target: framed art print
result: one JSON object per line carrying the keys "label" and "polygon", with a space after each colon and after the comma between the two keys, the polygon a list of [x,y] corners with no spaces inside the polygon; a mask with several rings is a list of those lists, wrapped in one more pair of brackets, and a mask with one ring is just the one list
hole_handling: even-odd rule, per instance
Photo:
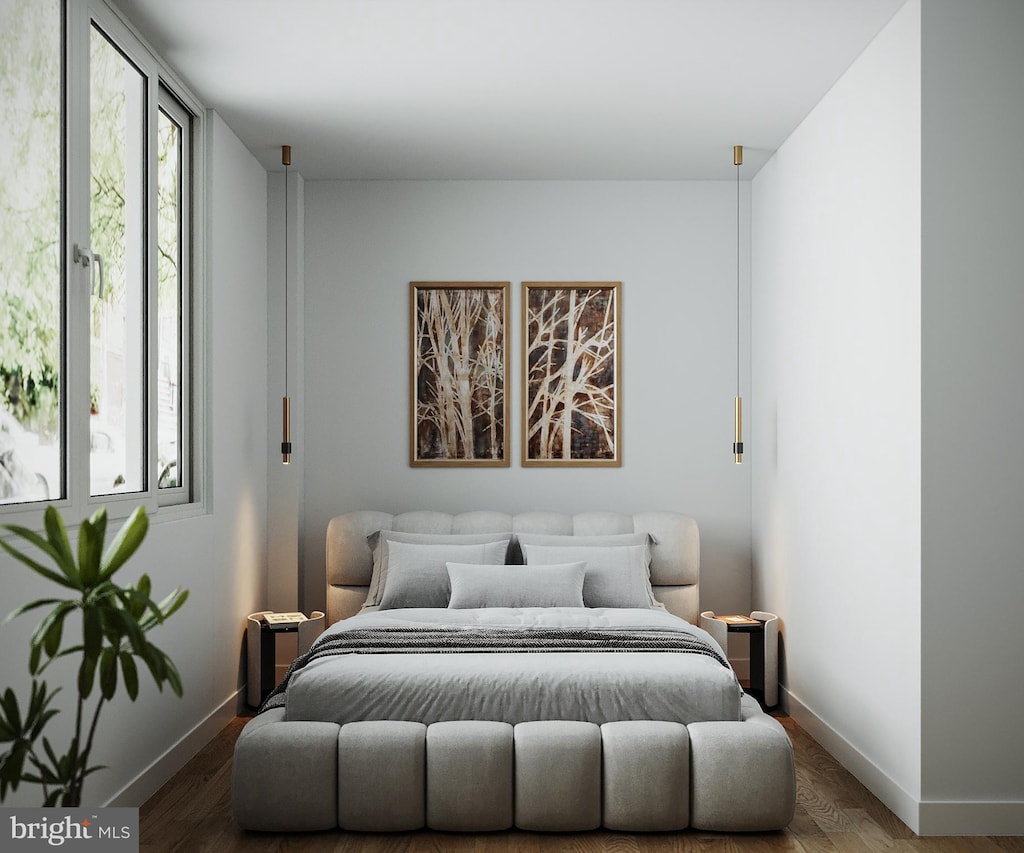
{"label": "framed art print", "polygon": [[621,466],[620,437],[620,282],[523,282],[523,382],[522,465],[528,466]]}
{"label": "framed art print", "polygon": [[509,282],[462,282],[454,283],[412,282],[410,286],[411,314],[411,466],[509,466],[507,423],[508,397],[508,346]]}

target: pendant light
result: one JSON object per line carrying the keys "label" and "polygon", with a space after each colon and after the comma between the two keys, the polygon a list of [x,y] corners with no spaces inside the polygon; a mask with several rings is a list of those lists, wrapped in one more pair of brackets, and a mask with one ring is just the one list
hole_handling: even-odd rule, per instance
{"label": "pendant light", "polygon": [[737,144],[734,148],[734,165],[736,169],[736,395],[734,399],[734,439],[733,448],[734,460],[736,464],[741,464],[743,453],[742,426],[742,399],[740,395],[740,330],[741,326],[740,309],[740,259],[741,255],[740,236],[740,167],[743,161],[743,146]]}
{"label": "pendant light", "polygon": [[281,445],[282,463],[286,465],[290,463],[292,448],[290,429],[290,397],[288,393],[288,339],[289,259],[288,255],[289,235],[289,218],[288,173],[291,162],[291,147],[287,145],[282,145],[282,164],[285,168],[284,207],[285,212],[284,269],[284,378],[284,387],[285,391],[282,402],[282,441]]}

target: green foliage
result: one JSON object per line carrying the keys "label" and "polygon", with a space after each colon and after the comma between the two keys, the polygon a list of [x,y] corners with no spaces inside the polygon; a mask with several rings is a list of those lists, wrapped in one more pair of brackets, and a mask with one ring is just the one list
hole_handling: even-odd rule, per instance
{"label": "green foliage", "polygon": [[[68,598],[52,597],[31,601],[10,613],[8,620],[40,608],[50,608],[31,636],[28,666],[32,679],[28,705],[23,711],[13,690],[8,687],[0,697],[0,745],[8,745],[0,758],[0,802],[23,781],[42,785],[45,806],[80,806],[84,779],[102,767],[88,765],[101,707],[115,696],[120,678],[132,702],[140,695],[137,658],[142,660],[160,691],[166,683],[176,695],[182,696],[181,678],[171,659],[145,636],[185,604],[188,592],[176,588],[158,603],[151,598],[151,579],[144,573],[135,585],[118,586],[111,578],[140,547],[148,529],[148,519],[142,506],[133,512],[110,544],[106,547],[107,513],[103,507],[80,525],[76,553],[59,512],[50,505],[44,514],[45,536],[25,527],[4,524],[5,529],[47,556],[52,567],[0,538],[0,548],[32,571],[71,593]],[[41,737],[46,724],[59,711],[51,706],[59,688],[52,690],[39,677],[54,660],[73,655],[80,655],[76,684],[78,697],[75,730],[67,751],[59,756],[48,739]],[[81,614],[81,640],[63,647],[65,625],[70,614]],[[86,729],[87,703],[98,683],[99,694]]]}
{"label": "green foliage", "polygon": [[[0,26],[5,36],[0,42],[0,148],[5,163],[0,173],[0,401],[24,427],[51,441],[58,435],[63,308],[62,245],[62,73],[61,5],[59,0],[7,0],[0,5]],[[93,29],[90,44],[89,138],[90,142],[89,184],[90,234],[87,244],[104,257],[105,295],[91,299],[90,329],[97,338],[104,335],[104,313],[124,302],[128,280],[140,281],[141,269],[126,270],[129,207],[145,208],[144,199],[125,200],[127,135],[130,124],[126,90],[140,85],[141,78],[102,34]],[[182,139],[173,126],[164,124],[157,139],[158,287],[161,302],[174,306],[178,284],[178,148]]]}
{"label": "green foliage", "polygon": [[60,183],[61,177],[61,62],[60,5],[52,0],[22,0],[3,4],[0,20],[5,36],[0,51],[0,147],[6,163],[0,173],[0,388],[9,409],[26,428],[53,437],[58,430],[56,383],[60,371],[61,297]]}

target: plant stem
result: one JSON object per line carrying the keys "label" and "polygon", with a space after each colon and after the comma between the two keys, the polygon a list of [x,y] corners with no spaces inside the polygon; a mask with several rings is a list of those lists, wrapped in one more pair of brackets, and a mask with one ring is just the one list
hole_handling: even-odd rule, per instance
{"label": "plant stem", "polygon": [[79,773],[78,769],[81,762],[81,754],[78,747],[81,743],[81,730],[85,699],[79,691],[77,700],[75,725],[71,756],[74,760],[74,766],[70,775],[66,795],[69,799],[68,806],[76,807],[80,805],[81,792],[78,780]]}
{"label": "plant stem", "polygon": [[88,759],[91,751],[101,709],[105,700],[101,694],[96,706],[89,729],[88,739],[84,748],[79,757],[79,765],[75,774],[75,798],[74,805],[79,807],[81,799],[85,776],[88,770]]}

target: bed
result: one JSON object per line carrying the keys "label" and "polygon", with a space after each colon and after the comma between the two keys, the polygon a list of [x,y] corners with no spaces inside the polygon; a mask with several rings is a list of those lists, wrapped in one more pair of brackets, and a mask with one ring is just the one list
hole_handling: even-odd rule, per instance
{"label": "bed", "polygon": [[235,747],[231,796],[235,818],[246,829],[278,831],[322,830],[405,831],[426,827],[452,831],[530,830],[583,831],[600,827],[628,831],[710,830],[759,831],[783,828],[791,820],[796,799],[792,746],[780,724],[743,693],[718,644],[696,625],[699,611],[699,535],[695,520],[679,513],[463,513],[359,511],[332,518],[327,535],[327,630],[243,731]]}

